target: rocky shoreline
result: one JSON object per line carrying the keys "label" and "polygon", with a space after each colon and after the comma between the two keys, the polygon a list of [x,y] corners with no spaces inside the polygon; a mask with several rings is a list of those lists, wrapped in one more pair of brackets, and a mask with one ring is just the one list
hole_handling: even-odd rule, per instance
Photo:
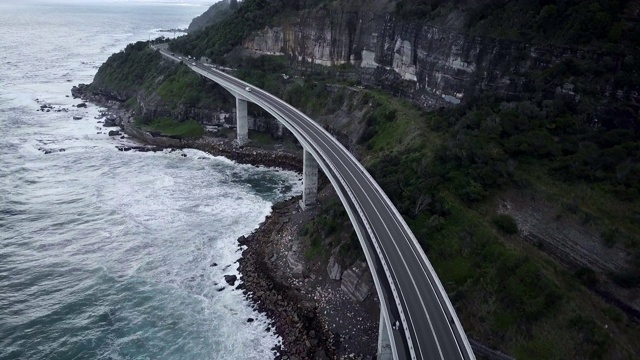
{"label": "rocky shoreline", "polygon": [[[215,156],[222,156],[242,164],[248,164],[258,166],[274,167],[302,173],[302,155],[294,152],[280,150],[276,151],[260,149],[259,147],[249,146],[240,147],[235,145],[233,140],[213,137],[193,138],[182,138],[166,136],[153,132],[143,131],[135,125],[134,112],[126,109],[121,101],[115,100],[114,96],[90,92],[87,84],[80,84],[71,89],[72,96],[108,109],[110,115],[104,123],[103,127],[119,127],[126,134],[148,145],[152,145],[158,149],[163,148],[173,148],[177,149],[192,148],[203,151]],[[145,149],[138,147],[128,147],[134,150],[145,151]],[[127,151],[126,147],[122,147],[122,151]]]}
{"label": "rocky shoreline", "polygon": [[336,350],[333,343],[333,336],[318,318],[318,304],[290,285],[284,275],[273,272],[270,262],[276,259],[272,254],[273,248],[273,237],[278,235],[278,231],[289,221],[289,217],[295,210],[301,197],[298,196],[283,202],[274,204],[272,208],[272,214],[267,217],[253,233],[246,237],[241,237],[237,240],[241,246],[246,246],[239,261],[239,270],[242,275],[242,283],[238,286],[252,303],[256,305],[258,311],[265,313],[272,320],[276,333],[282,337],[282,345],[276,349],[276,359],[323,359],[336,358]]}

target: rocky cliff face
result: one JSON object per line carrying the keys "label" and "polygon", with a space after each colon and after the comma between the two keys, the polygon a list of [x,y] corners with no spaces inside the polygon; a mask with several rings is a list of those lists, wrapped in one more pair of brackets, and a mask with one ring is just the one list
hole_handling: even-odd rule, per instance
{"label": "rocky cliff face", "polygon": [[[286,19],[280,26],[266,28],[245,39],[243,47],[259,54],[288,55],[303,63],[327,65],[354,64],[361,81],[368,84],[388,88],[409,98],[423,107],[448,106],[458,104],[486,90],[513,98],[524,92],[539,91],[527,73],[546,69],[568,58],[591,60],[597,60],[605,55],[570,48],[539,46],[513,41],[466,35],[456,31],[422,24],[400,21],[394,18],[383,2],[378,1],[378,9],[372,9],[366,6],[354,11],[337,7],[322,7],[313,11],[301,12],[298,17]],[[600,89],[601,95],[626,100],[639,96],[631,91],[617,91],[609,87]],[[550,92],[550,96],[554,97],[554,89],[541,89]]]}

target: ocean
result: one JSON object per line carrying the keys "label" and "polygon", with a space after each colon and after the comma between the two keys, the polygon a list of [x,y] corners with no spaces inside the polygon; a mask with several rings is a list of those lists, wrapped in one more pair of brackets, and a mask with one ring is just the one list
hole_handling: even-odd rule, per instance
{"label": "ocean", "polygon": [[[110,138],[94,118],[101,109],[89,103],[87,108],[75,108],[80,101],[69,97],[72,85],[91,82],[100,64],[129,43],[172,33],[159,33],[159,29],[186,28],[192,18],[207,10],[205,5],[174,3],[93,1],[1,1],[0,6],[0,359],[272,359],[272,347],[280,343],[278,335],[264,331],[270,323],[245,300],[241,292],[226,284],[223,276],[237,273],[237,261],[241,255],[236,239],[251,232],[268,214],[273,203],[301,193],[301,178],[293,172],[242,165],[195,150],[152,152],[119,152],[115,145],[131,143],[131,139]],[[38,111],[43,104],[52,106],[49,112]]]}

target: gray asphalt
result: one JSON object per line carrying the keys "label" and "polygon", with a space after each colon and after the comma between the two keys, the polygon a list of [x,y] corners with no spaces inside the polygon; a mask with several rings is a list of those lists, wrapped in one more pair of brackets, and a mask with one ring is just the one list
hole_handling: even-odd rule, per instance
{"label": "gray asphalt", "polygon": [[[222,79],[237,87],[236,92],[249,99],[253,98],[265,104],[291,123],[296,125],[303,134],[306,140],[325,156],[321,161],[333,167],[344,182],[343,186],[349,189],[354,195],[351,201],[360,208],[374,235],[369,241],[377,241],[383,258],[390,270],[390,278],[397,291],[399,307],[397,309],[392,294],[386,294],[391,307],[390,312],[393,323],[398,318],[398,312],[402,311],[405,315],[399,330],[392,330],[399,358],[434,359],[474,359],[473,353],[467,346],[466,335],[458,330],[457,319],[450,311],[436,281],[428,265],[423,251],[408,232],[406,225],[395,209],[386,200],[382,191],[369,176],[365,175],[366,171],[348,152],[340,143],[311,120],[280,99],[260,89],[253,87],[250,93],[245,90],[247,84],[225,73],[197,63],[198,68],[207,72],[211,80]],[[163,55],[177,60],[175,56],[171,56],[169,52],[163,51]],[[384,276],[383,271],[378,271],[378,276]],[[380,279],[388,284],[388,279]],[[387,291],[392,292],[388,285]]]}

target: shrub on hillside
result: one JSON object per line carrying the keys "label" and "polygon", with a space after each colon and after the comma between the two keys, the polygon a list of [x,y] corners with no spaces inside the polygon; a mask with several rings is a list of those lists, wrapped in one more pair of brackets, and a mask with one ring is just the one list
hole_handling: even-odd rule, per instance
{"label": "shrub on hillside", "polygon": [[493,219],[493,223],[502,231],[507,234],[518,234],[518,227],[516,221],[510,215],[506,214],[497,214]]}

